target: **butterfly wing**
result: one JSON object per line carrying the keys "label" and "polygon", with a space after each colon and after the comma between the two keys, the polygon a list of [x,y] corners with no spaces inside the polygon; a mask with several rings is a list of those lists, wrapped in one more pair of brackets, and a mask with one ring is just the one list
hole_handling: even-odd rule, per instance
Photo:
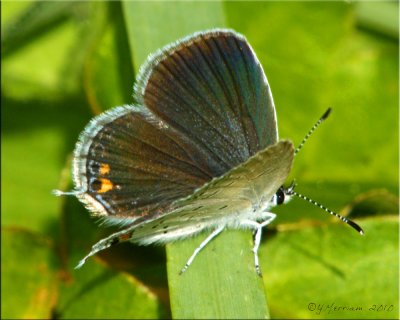
{"label": "butterfly wing", "polygon": [[77,197],[95,214],[106,217],[108,222],[129,223],[142,217],[150,221],[173,209],[172,202],[188,196],[196,189],[245,161],[256,152],[277,141],[277,132],[275,111],[271,94],[266,77],[254,53],[244,37],[232,31],[217,29],[199,33],[168,46],[151,56],[139,74],[136,89],[136,99],[141,105],[116,108],[95,118],[84,130],[75,149],[74,166],[74,179]]}
{"label": "butterfly wing", "polygon": [[269,86],[261,65],[251,47],[243,36],[231,30],[217,29],[209,31],[200,32],[166,47],[155,53],[140,71],[135,89],[136,100],[147,107],[156,115],[183,134],[205,152],[209,154],[210,164],[216,177],[247,160],[253,154],[277,142],[278,136],[274,104]]}
{"label": "butterfly wing", "polygon": [[294,156],[293,144],[289,141],[283,140],[253,156],[241,165],[231,170],[224,175],[209,182],[189,196],[173,203],[175,209],[169,213],[149,222],[140,223],[138,219],[138,226],[130,228],[131,241],[147,244],[155,242],[166,242],[199,232],[205,229],[223,225],[230,227],[238,227],[241,221],[247,219],[256,220],[261,211],[265,210],[276,191],[282,185],[289,174]]}
{"label": "butterfly wing", "polygon": [[97,117],[92,120],[81,135],[76,147],[73,167],[74,179],[78,196],[95,214],[108,217],[111,222],[115,219],[121,224],[125,218],[129,222],[138,217],[164,212],[173,201],[191,193],[198,187],[211,179],[212,173],[207,168],[205,155],[198,151],[196,146],[192,144],[183,136],[142,107],[132,106],[125,106],[116,108]]}

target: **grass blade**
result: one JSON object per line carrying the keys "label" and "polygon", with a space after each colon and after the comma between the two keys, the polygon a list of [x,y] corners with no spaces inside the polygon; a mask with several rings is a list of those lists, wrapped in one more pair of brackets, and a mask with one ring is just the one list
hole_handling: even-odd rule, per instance
{"label": "grass blade", "polygon": [[[174,318],[269,318],[262,279],[256,275],[253,261],[251,232],[237,231],[225,231],[215,239],[201,252],[187,272],[180,276],[179,272],[192,252],[207,235],[203,234],[195,238],[167,245],[167,258],[168,276],[172,314]],[[218,27],[225,27],[223,7],[221,2],[134,2],[125,1],[123,5],[131,50],[136,73],[148,54],[164,45],[196,31]]]}

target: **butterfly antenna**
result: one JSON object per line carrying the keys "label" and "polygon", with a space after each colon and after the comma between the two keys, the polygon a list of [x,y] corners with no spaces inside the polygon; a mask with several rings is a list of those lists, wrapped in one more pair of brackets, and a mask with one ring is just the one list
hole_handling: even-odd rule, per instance
{"label": "butterfly antenna", "polygon": [[306,135],[303,139],[299,146],[296,149],[294,153],[296,155],[300,150],[311,135],[318,127],[329,115],[332,109],[330,108],[327,109],[327,110],[313,126]]}
{"label": "butterfly antenna", "polygon": [[364,232],[362,228],[357,224],[351,220],[348,219],[334,212],[326,207],[311,199],[303,195],[298,193],[292,189],[291,187],[289,191],[290,195],[294,195],[316,206],[317,206],[328,213],[338,218],[342,221],[349,225],[362,235],[364,234]]}

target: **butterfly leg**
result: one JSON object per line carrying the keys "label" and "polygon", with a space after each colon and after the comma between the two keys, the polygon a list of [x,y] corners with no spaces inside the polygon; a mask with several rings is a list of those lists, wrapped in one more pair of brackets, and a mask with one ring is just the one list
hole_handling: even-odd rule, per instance
{"label": "butterfly leg", "polygon": [[276,215],[272,213],[268,212],[265,212],[262,217],[264,221],[261,223],[256,222],[251,220],[246,220],[242,225],[247,226],[255,230],[253,235],[254,239],[254,246],[252,250],[254,254],[254,259],[255,267],[257,274],[261,277],[263,276],[262,275],[259,264],[258,251],[260,245],[262,232],[262,228],[267,225],[275,219]]}
{"label": "butterfly leg", "polygon": [[267,225],[273,221],[276,217],[276,214],[275,214],[271,212],[262,212],[261,216],[260,216],[259,220],[262,221],[261,223],[263,227]]}
{"label": "butterfly leg", "polygon": [[210,241],[224,230],[224,226],[221,226],[213,231],[195,250],[188,260],[185,265],[181,270],[179,274],[181,274],[186,271],[193,261],[196,256]]}

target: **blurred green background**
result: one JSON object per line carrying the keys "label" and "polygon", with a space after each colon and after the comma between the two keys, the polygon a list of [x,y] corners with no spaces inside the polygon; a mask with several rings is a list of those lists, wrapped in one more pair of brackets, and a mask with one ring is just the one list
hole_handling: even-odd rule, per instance
{"label": "blurred green background", "polygon": [[[363,227],[367,235],[363,237],[317,208],[297,199],[275,210],[279,216],[265,232],[260,254],[265,290],[272,318],[399,318],[398,190],[399,164],[399,89],[398,6],[397,2],[135,2],[15,2],[1,2],[2,94],[1,98],[2,150],[1,158],[2,190],[1,268],[2,274],[2,318],[160,318],[171,317],[164,249],[160,247],[140,247],[124,244],[100,254],[81,270],[72,269],[94,242],[112,231],[99,226],[76,199],[53,197],[51,189],[71,190],[70,170],[72,150],[79,134],[93,116],[108,108],[133,102],[131,97],[135,74],[148,52],[203,27],[230,27],[246,36],[262,64],[271,86],[277,110],[280,136],[298,144],[312,125],[330,105],[333,109],[332,115],[313,136],[296,158],[291,178],[296,178],[298,191],[322,203],[338,213],[352,217]],[[333,309],[335,307],[363,308],[359,310]]]}

